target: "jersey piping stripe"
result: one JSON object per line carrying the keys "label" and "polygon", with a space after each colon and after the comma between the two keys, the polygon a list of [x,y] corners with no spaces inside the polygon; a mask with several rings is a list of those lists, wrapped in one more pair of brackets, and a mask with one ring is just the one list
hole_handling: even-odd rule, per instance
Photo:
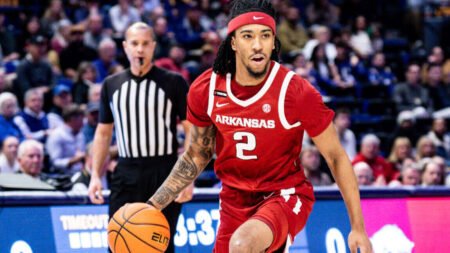
{"label": "jersey piping stripe", "polygon": [[287,90],[287,89],[292,78],[295,73],[291,71],[285,76],[284,81],[283,81],[278,102],[278,111],[280,120],[282,124],[285,129],[289,129],[300,126],[302,124],[299,122],[297,122],[291,125],[287,120],[285,115],[284,106],[285,98]]}
{"label": "jersey piping stripe", "polygon": [[210,78],[209,94],[208,105],[207,114],[211,117],[212,112],[214,104],[214,91],[215,89],[217,76],[215,72],[212,72],[211,79]]}
{"label": "jersey piping stripe", "polygon": [[270,73],[268,78],[264,84],[264,86],[252,97],[246,100],[241,100],[234,96],[231,89],[231,74],[227,74],[226,79],[226,84],[227,92],[231,100],[237,104],[243,107],[246,107],[254,103],[260,99],[268,90],[271,86],[273,82],[280,67],[280,63],[275,63]]}

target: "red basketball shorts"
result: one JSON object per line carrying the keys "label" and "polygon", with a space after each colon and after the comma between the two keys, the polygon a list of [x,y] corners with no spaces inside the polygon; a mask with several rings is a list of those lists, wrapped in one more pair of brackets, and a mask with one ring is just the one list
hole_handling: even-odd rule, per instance
{"label": "red basketball shorts", "polygon": [[274,239],[267,252],[273,252],[283,247],[288,240],[292,241],[297,233],[299,233],[305,225],[312,208],[314,201],[313,195],[309,196],[297,193],[296,188],[273,192],[249,192],[236,189],[224,185],[220,195],[220,225],[218,231],[214,252],[219,253],[228,253],[229,243],[231,236],[238,227],[249,219],[257,219],[268,225],[271,229],[274,235]]}

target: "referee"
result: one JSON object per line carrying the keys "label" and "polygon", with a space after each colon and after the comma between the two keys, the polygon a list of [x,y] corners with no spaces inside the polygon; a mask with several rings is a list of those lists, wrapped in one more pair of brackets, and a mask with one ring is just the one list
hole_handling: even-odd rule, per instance
{"label": "referee", "polygon": [[[137,202],[145,202],[152,196],[169,174],[177,159],[177,152],[178,148],[176,130],[177,118],[181,122],[188,137],[189,124],[186,120],[186,99],[188,88],[186,81],[179,75],[159,68],[152,64],[153,53],[156,45],[152,28],[141,21],[130,26],[126,32],[123,47],[130,63],[130,68],[107,78],[102,86],[99,120],[93,143],[93,166],[92,175],[89,187],[89,196],[92,202],[98,204],[104,203],[101,193],[102,185],[100,177],[102,165],[108,153],[114,126],[115,128],[119,153],[119,161],[112,177],[109,210],[110,218],[122,206],[126,203]],[[172,236],[176,231],[176,224],[181,208],[181,203],[192,199],[192,184],[178,196],[177,202],[163,211],[169,222]],[[173,235],[167,252],[174,252]]]}

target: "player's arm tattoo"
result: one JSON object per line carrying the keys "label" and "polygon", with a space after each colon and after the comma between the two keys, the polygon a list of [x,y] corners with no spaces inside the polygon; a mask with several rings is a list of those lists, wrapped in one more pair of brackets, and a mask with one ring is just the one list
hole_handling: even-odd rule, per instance
{"label": "player's arm tattoo", "polygon": [[195,179],[203,170],[212,158],[214,151],[215,143],[216,129],[214,125],[207,127],[200,127],[192,126],[190,131],[191,137],[191,142],[188,148],[178,160],[174,166],[169,176],[153,196],[149,200],[148,202],[156,207],[156,208],[161,209],[165,208],[171,201],[173,201],[182,190],[195,180]]}

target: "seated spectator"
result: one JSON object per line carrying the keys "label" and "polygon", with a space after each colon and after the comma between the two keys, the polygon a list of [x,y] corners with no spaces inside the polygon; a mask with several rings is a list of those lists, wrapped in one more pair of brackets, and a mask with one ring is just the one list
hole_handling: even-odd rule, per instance
{"label": "seated spectator", "polygon": [[394,88],[393,99],[396,104],[396,108],[400,111],[409,110],[413,112],[416,117],[428,117],[433,110],[431,99],[430,95],[428,91],[423,85],[420,80],[420,68],[418,64],[413,63],[408,66],[406,74],[406,83],[397,84]]}
{"label": "seated spectator", "polygon": [[191,78],[191,80],[195,80],[198,76],[208,69],[212,67],[216,56],[214,50],[214,48],[209,44],[205,44],[201,49],[200,62],[197,64],[191,64],[194,66],[189,67],[189,71],[190,71],[189,75]]}
{"label": "seated spectator", "polygon": [[420,185],[421,179],[421,173],[416,164],[408,166],[404,166],[400,172],[400,175],[398,179],[390,182],[389,185],[394,187],[399,186],[415,186]]}
{"label": "seated spectator", "polygon": [[48,35],[52,36],[57,30],[59,21],[67,19],[67,18],[62,0],[50,0],[48,6],[45,10],[45,11],[41,20],[42,27],[46,35]]}
{"label": "seated spectator", "polygon": [[357,163],[362,161],[367,163],[371,167],[375,180],[375,185],[385,185],[392,180],[395,174],[390,163],[383,158],[380,154],[380,139],[373,134],[368,134],[363,137],[361,142],[361,146],[360,151],[355,157],[352,162],[353,166]]}
{"label": "seated spectator", "polygon": [[80,131],[83,126],[83,121],[84,113],[79,106],[72,104],[64,109],[63,114],[64,124],[55,129],[49,136],[46,143],[46,149],[49,155],[53,170],[68,175],[72,175],[76,172],[82,170],[85,153],[85,145],[83,133]]}
{"label": "seated spectator", "polygon": [[354,163],[353,168],[354,172],[356,176],[358,185],[361,186],[370,186],[374,184],[374,182],[373,173],[371,168],[367,163],[363,162],[359,162],[355,164]]}
{"label": "seated spectator", "polygon": [[97,102],[92,102],[87,104],[86,113],[86,121],[82,129],[82,130],[84,137],[85,143],[90,143],[93,141],[95,133],[96,128],[98,124],[99,108],[99,103]]}
{"label": "seated spectator", "polygon": [[98,84],[93,84],[95,85],[90,86],[89,90],[88,103],[96,102],[100,102],[100,98],[101,94],[102,85]]}
{"label": "seated spectator", "polygon": [[332,181],[328,175],[320,170],[320,154],[316,147],[308,147],[303,149],[300,155],[300,160],[302,165],[304,169],[305,175],[308,178],[312,185],[316,186],[320,186],[331,185]]}
{"label": "seated spectator", "polygon": [[[431,161],[437,164],[440,169],[441,172],[443,176],[442,178],[444,181],[444,175],[446,175],[447,171],[447,166],[446,160],[442,157],[438,155],[431,157]],[[443,184],[446,182],[442,181],[441,184]]]}
{"label": "seated spectator", "polygon": [[175,35],[174,33],[168,30],[167,18],[163,17],[158,17],[155,21],[153,28],[155,37],[156,45],[154,54],[154,58],[157,59],[169,56],[169,52],[172,47],[176,44]]}
{"label": "seated spectator", "polygon": [[123,38],[126,30],[130,25],[136,22],[141,21],[140,15],[137,9],[133,7],[130,0],[118,0],[117,4],[113,6],[109,9],[109,20],[110,20],[115,34],[114,35],[119,38]]}
{"label": "seated spectator", "polygon": [[99,58],[95,60],[92,64],[96,71],[96,79],[91,82],[101,83],[111,72],[111,70],[119,64],[116,60],[117,54],[117,50],[115,42],[108,38],[107,39],[103,39],[100,43],[98,47]]}
{"label": "seated spectator", "polygon": [[204,42],[205,37],[211,29],[212,23],[208,16],[204,13],[200,6],[191,6],[196,4],[192,2],[187,7],[185,11],[185,15],[180,17],[180,23],[174,27],[174,32],[176,37],[176,41],[188,52],[196,49],[200,49]]}
{"label": "seated spectator", "polygon": [[353,160],[356,154],[356,139],[354,134],[352,130],[349,129],[351,122],[350,115],[350,111],[347,109],[338,109],[335,111],[335,115],[334,122],[341,144],[345,150],[350,160]]}
{"label": "seated spectator", "polygon": [[371,40],[367,31],[367,27],[366,18],[363,16],[357,16],[354,22],[353,34],[351,36],[350,42],[352,47],[356,52],[362,59],[366,59],[371,55],[373,54],[374,50],[373,51]]}
{"label": "seated spectator", "polygon": [[[85,165],[83,169],[72,176],[72,180],[73,184],[72,190],[79,191],[87,191],[88,189],[91,177],[92,167],[93,158],[92,157],[92,143],[89,143],[86,148]],[[107,173],[110,163],[110,159],[109,154],[105,160],[101,169],[100,177],[102,182],[103,189],[108,189]]]}
{"label": "seated spectator", "polygon": [[41,142],[41,143],[45,143],[46,138],[51,130],[49,127],[49,121],[47,115],[43,110],[43,95],[39,89],[35,88],[28,90],[25,94],[25,107],[16,117],[15,115],[14,121],[19,128],[23,134],[27,139],[34,139]]}
{"label": "seated spectator", "polygon": [[16,137],[12,136],[9,136],[4,139],[0,155],[0,173],[14,173],[18,171],[19,169],[19,165],[17,159],[17,150],[19,145],[19,141]]}
{"label": "seated spectator", "polygon": [[183,65],[186,53],[183,47],[179,46],[180,45],[176,45],[171,48],[169,53],[169,57],[156,60],[155,63],[156,66],[162,68],[178,73],[189,83],[190,78],[189,76],[189,72]]}
{"label": "seated spectator", "polygon": [[75,78],[77,73],[76,69],[77,70],[81,62],[86,61],[94,61],[97,57],[97,51],[89,47],[84,44],[84,38],[85,28],[82,24],[72,25],[70,32],[70,41],[68,46],[61,51],[60,56],[60,65],[62,73],[67,77],[71,79]]}
{"label": "seated spectator", "polygon": [[50,129],[54,129],[64,124],[63,117],[62,119],[62,114],[63,108],[64,108],[68,106],[72,103],[72,96],[70,92],[70,88],[67,86],[63,84],[57,84],[53,89],[53,105],[48,114],[49,126]]}
{"label": "seated spectator", "polygon": [[353,53],[351,48],[344,43],[340,42],[336,43],[337,55],[334,62],[336,66],[338,72],[341,79],[340,81],[342,86],[351,87],[357,86],[360,80],[362,80],[366,72],[365,67],[362,61]]}
{"label": "seated spectator", "polygon": [[373,55],[371,62],[371,65],[368,71],[368,77],[367,75],[368,83],[371,85],[380,85],[389,86],[393,85],[396,81],[396,77],[395,76],[392,72],[389,66],[386,66],[384,53],[380,52],[378,52]]}
{"label": "seated spectator", "polygon": [[50,87],[55,83],[52,67],[49,62],[44,58],[47,53],[47,41],[45,37],[38,35],[27,40],[26,50],[27,54],[20,63],[16,71],[17,75],[16,84],[17,84],[16,88],[20,101],[22,102],[25,92],[32,88],[40,88],[42,93],[49,91]]}
{"label": "seated spectator", "polygon": [[449,158],[450,150],[450,135],[447,131],[447,125],[445,119],[439,118],[437,118],[433,120],[433,121],[431,130],[428,132],[427,137],[431,139],[431,140],[434,144],[437,150],[436,151],[437,155],[448,159]]}
{"label": "seated spectator", "polygon": [[9,136],[13,136],[19,139],[19,141],[22,141],[24,137],[20,129],[13,120],[17,113],[18,109],[17,99],[15,95],[11,93],[7,92],[0,93],[0,143],[3,143],[4,139]]}
{"label": "seated spectator", "polygon": [[411,143],[409,139],[405,137],[397,137],[394,141],[394,143],[392,147],[391,152],[388,159],[391,163],[394,169],[398,172],[402,171],[403,163],[405,159],[409,158],[414,159],[413,156],[412,151],[412,147]]}
{"label": "seated spectator", "polygon": [[327,59],[325,55],[324,46],[319,43],[313,50],[311,58],[311,65],[312,63],[311,73],[316,81],[319,88],[327,95],[336,96],[343,95],[347,86],[342,82],[337,69],[333,62],[331,62]]}
{"label": "seated spectator", "polygon": [[88,101],[88,93],[90,88],[94,83],[96,81],[96,77],[97,73],[95,68],[93,64],[89,62],[81,62],[78,68],[76,79],[74,84],[72,87],[72,94],[73,102],[79,105],[86,105]]}
{"label": "seated spectator", "polygon": [[417,161],[421,161],[424,158],[431,158],[436,155],[436,147],[432,140],[428,137],[426,136],[422,136],[417,143],[416,148],[416,159]]}
{"label": "seated spectator", "polygon": [[399,137],[404,137],[408,138],[411,143],[412,146],[415,146],[417,142],[420,137],[420,133],[417,131],[416,124],[416,119],[413,112],[409,111],[403,111],[398,114],[397,119],[397,125],[390,139],[390,143],[389,147],[393,145],[395,139]]}
{"label": "seated spectator", "polygon": [[43,168],[44,154],[43,144],[34,140],[25,140],[19,145],[18,152],[18,160],[20,167],[20,173],[23,173],[35,178],[41,178],[41,173]]}
{"label": "seated spectator", "polygon": [[337,53],[337,52],[336,48],[334,44],[330,42],[330,33],[329,29],[325,26],[321,26],[314,28],[314,39],[310,39],[306,44],[302,51],[302,52],[305,56],[307,60],[311,60],[313,51],[316,46],[320,44],[324,47],[326,58],[329,62],[333,62],[336,57]]}
{"label": "seated spectator", "polygon": [[284,19],[280,23],[277,28],[277,36],[281,43],[281,52],[283,55],[287,55],[293,52],[299,52],[305,45],[309,38],[305,29],[301,23],[300,14],[300,10],[294,6],[289,6],[286,11],[286,15]]}
{"label": "seated spectator", "polygon": [[335,25],[339,23],[340,13],[340,9],[328,0],[312,0],[306,9],[306,13],[307,19],[309,24],[319,24],[329,26]]}
{"label": "seated spectator", "polygon": [[0,66],[5,64],[14,63],[19,57],[20,56],[17,49],[16,38],[15,38],[13,29],[7,24],[6,20],[6,16],[4,13],[0,13]]}
{"label": "seated spectator", "polygon": [[431,186],[442,185],[443,179],[443,175],[441,170],[437,164],[431,161],[427,162],[425,162],[422,168],[422,174],[421,176],[422,186]]}
{"label": "seated spectator", "polygon": [[93,13],[89,14],[87,21],[86,31],[84,35],[84,41],[85,45],[91,48],[99,48],[100,42],[106,38],[110,38],[109,33],[110,33],[109,29],[104,28],[103,25],[103,17],[98,13]]}
{"label": "seated spectator", "polygon": [[62,50],[68,46],[70,35],[70,29],[72,25],[71,21],[66,19],[63,19],[58,22],[58,27],[56,32],[51,39],[50,44],[51,49],[56,51],[56,53],[60,53]]}

